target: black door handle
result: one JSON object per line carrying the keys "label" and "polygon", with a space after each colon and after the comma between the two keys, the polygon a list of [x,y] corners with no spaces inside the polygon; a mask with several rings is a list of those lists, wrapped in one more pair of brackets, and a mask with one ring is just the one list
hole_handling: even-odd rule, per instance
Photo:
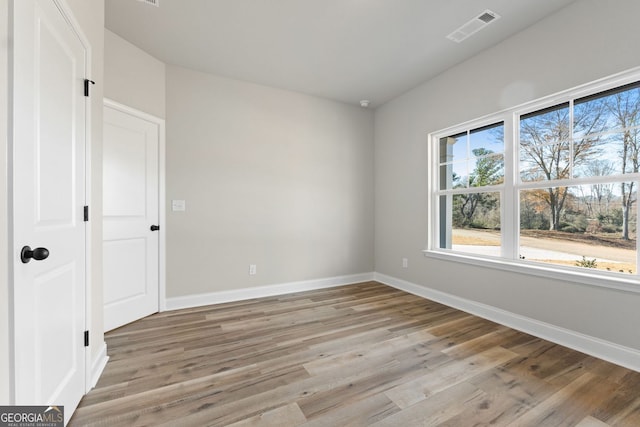
{"label": "black door handle", "polygon": [[41,247],[32,250],[30,246],[24,246],[21,251],[21,261],[24,263],[28,263],[32,259],[39,261],[48,258],[49,254],[49,250],[45,248]]}
{"label": "black door handle", "polygon": [[150,230],[152,231],[156,231],[160,230],[160,226],[158,225],[151,225]]}

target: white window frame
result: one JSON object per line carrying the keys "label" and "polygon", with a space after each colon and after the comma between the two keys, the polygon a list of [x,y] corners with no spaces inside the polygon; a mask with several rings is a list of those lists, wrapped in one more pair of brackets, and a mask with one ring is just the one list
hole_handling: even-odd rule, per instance
{"label": "white window frame", "polygon": [[[519,173],[519,122],[520,116],[568,102],[573,106],[573,100],[639,81],[640,81],[640,66],[627,71],[505,110],[428,134],[427,148],[428,174],[427,182],[429,194],[427,205],[429,227],[426,248],[423,252],[429,258],[458,262],[553,279],[640,293],[640,271],[633,275],[623,275],[597,270],[534,262],[519,259],[519,191],[535,188],[547,188],[551,186],[565,186],[603,182],[640,181],[640,173],[623,175],[614,177],[590,177],[548,181],[522,182]],[[440,227],[439,198],[444,190],[439,189],[440,158],[439,153],[440,139],[446,137],[492,124],[504,122],[504,184],[487,187],[479,187],[484,191],[500,192],[501,229],[501,257],[494,257],[439,248]],[[636,237],[636,271],[640,269],[640,237]],[[640,227],[640,209],[636,209],[636,222]],[[468,192],[476,192],[477,187],[470,187]]]}

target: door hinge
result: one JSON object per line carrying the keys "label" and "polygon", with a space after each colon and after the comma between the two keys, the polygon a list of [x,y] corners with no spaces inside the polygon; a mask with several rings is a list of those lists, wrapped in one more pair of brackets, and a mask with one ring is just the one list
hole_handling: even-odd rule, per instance
{"label": "door hinge", "polygon": [[84,95],[85,97],[89,97],[90,96],[89,92],[90,84],[94,85],[95,83],[94,81],[87,79],[85,79],[84,82]]}
{"label": "door hinge", "polygon": [[89,220],[89,206],[84,206],[84,222],[88,222]]}
{"label": "door hinge", "polygon": [[89,346],[89,331],[87,330],[85,331],[84,332],[84,346],[87,347]]}

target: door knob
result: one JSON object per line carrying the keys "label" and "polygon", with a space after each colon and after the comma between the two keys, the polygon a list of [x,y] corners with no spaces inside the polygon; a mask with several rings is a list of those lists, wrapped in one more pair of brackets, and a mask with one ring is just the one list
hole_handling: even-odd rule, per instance
{"label": "door knob", "polygon": [[160,226],[158,225],[151,225],[150,230],[152,231],[156,231],[160,230]]}
{"label": "door knob", "polygon": [[24,246],[21,251],[21,261],[24,263],[28,263],[32,259],[39,261],[48,258],[49,254],[49,250],[45,248],[41,247],[32,250],[30,246]]}

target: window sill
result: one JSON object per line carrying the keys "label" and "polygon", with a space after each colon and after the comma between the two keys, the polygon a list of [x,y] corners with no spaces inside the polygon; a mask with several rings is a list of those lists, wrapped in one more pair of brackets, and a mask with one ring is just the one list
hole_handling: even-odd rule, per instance
{"label": "window sill", "polygon": [[635,293],[640,293],[640,278],[636,275],[629,277],[620,274],[603,272],[601,273],[592,271],[587,272],[565,267],[520,260],[510,260],[457,252],[438,250],[422,250],[426,257],[452,262],[456,262],[512,272],[532,276],[543,277],[556,280],[573,282],[581,284],[618,290]]}

